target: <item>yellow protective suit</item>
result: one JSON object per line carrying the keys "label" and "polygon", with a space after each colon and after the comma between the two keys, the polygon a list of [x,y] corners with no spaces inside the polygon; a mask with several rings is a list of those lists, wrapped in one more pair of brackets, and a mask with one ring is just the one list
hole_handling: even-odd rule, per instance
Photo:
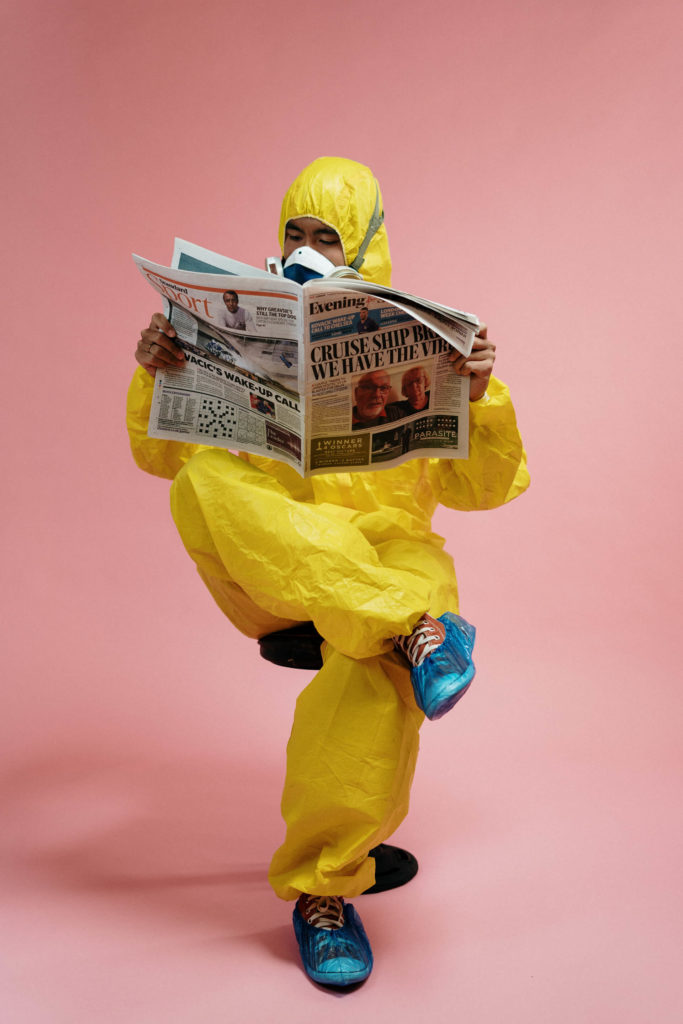
{"label": "yellow protective suit", "polygon": [[[270,881],[279,897],[295,900],[302,891],[318,895],[355,896],[374,882],[374,861],[367,852],[392,834],[407,812],[422,716],[415,703],[406,662],[393,650],[392,635],[409,633],[421,614],[459,610],[453,562],[429,524],[439,502],[458,510],[490,509],[518,496],[528,485],[524,454],[507,388],[492,378],[486,398],[471,405],[469,460],[416,459],[396,468],[376,472],[327,474],[305,480],[284,464],[252,455],[237,456],[220,449],[146,437],[153,381],[139,368],[129,390],[128,423],[134,457],[145,471],[173,479],[171,508],[184,543],[214,599],[237,628],[252,638],[310,619],[326,640],[323,667],[298,698],[289,746],[282,809],[287,835],[271,864]],[[349,160],[322,157],[303,171],[284,197],[280,241],[288,218],[313,215],[339,231],[350,264],[359,250],[379,192],[370,170]],[[381,226],[368,245],[361,273],[387,284],[390,265],[385,229]]]}

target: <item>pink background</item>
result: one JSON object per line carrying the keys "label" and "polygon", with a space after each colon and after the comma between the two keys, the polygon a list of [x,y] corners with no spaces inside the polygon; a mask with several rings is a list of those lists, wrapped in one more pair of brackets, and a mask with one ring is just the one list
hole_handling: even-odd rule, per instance
{"label": "pink background", "polygon": [[[681,1019],[680,636],[680,186],[681,14],[676,2],[466,2],[226,3],[124,0],[112,5],[9,0],[3,15],[3,66],[11,100],[3,108],[7,215],[4,219],[5,439],[6,542],[3,621],[7,627],[3,751],[2,1020],[29,1024],[308,1021],[327,1019],[496,1022],[676,1022]],[[137,335],[157,303],[129,260],[132,249],[160,262],[169,258],[174,233],[256,263],[277,251],[275,232],[282,190],[305,163],[321,154],[349,155],[372,165],[383,186],[397,284],[479,312],[499,346],[498,374],[512,386],[534,480],[530,492],[509,508],[475,516],[440,513],[437,522],[457,560],[464,613],[479,626],[478,683],[450,717],[424,729],[412,811],[398,837],[421,858],[421,874],[406,890],[357,900],[376,952],[376,972],[360,992],[337,998],[314,988],[300,973],[287,907],[270,894],[263,874],[280,835],[279,792],[293,701],[307,675],[269,667],[212,607],[176,537],[167,509],[167,484],[139,473],[128,455],[122,409]]]}

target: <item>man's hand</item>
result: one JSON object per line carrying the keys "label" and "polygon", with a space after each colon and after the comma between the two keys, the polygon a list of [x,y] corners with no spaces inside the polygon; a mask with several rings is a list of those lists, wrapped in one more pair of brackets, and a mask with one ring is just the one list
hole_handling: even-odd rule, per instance
{"label": "man's hand", "polygon": [[162,313],[155,313],[152,317],[148,328],[143,329],[135,353],[136,361],[154,378],[157,368],[178,368],[184,362],[184,356],[181,348],[172,340],[176,335],[176,331]]}
{"label": "man's hand", "polygon": [[482,324],[474,340],[471,354],[467,358],[453,349],[448,356],[456,373],[470,377],[470,390],[469,401],[477,401],[485,394],[495,361],[495,344],[487,338],[487,326]]}

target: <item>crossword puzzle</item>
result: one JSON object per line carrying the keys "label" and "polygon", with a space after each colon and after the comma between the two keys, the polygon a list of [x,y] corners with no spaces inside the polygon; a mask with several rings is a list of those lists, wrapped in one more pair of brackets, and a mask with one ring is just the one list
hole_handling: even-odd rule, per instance
{"label": "crossword puzzle", "polygon": [[216,398],[202,398],[197,421],[197,432],[213,438],[234,438],[237,434],[238,418],[236,408]]}
{"label": "crossword puzzle", "polygon": [[201,401],[197,421],[197,433],[204,435],[213,439],[221,439],[245,441],[250,440],[260,442],[264,441],[264,430],[262,426],[254,416],[244,416],[240,425],[239,418],[239,412],[236,407],[217,398],[203,397]]}

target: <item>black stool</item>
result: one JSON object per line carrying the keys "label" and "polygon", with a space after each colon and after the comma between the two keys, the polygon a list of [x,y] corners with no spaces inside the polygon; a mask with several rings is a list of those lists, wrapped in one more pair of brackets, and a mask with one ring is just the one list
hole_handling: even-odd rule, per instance
{"label": "black stool", "polygon": [[319,670],[323,664],[321,652],[322,637],[315,628],[311,621],[264,635],[258,640],[261,657],[279,666],[309,670]]}

